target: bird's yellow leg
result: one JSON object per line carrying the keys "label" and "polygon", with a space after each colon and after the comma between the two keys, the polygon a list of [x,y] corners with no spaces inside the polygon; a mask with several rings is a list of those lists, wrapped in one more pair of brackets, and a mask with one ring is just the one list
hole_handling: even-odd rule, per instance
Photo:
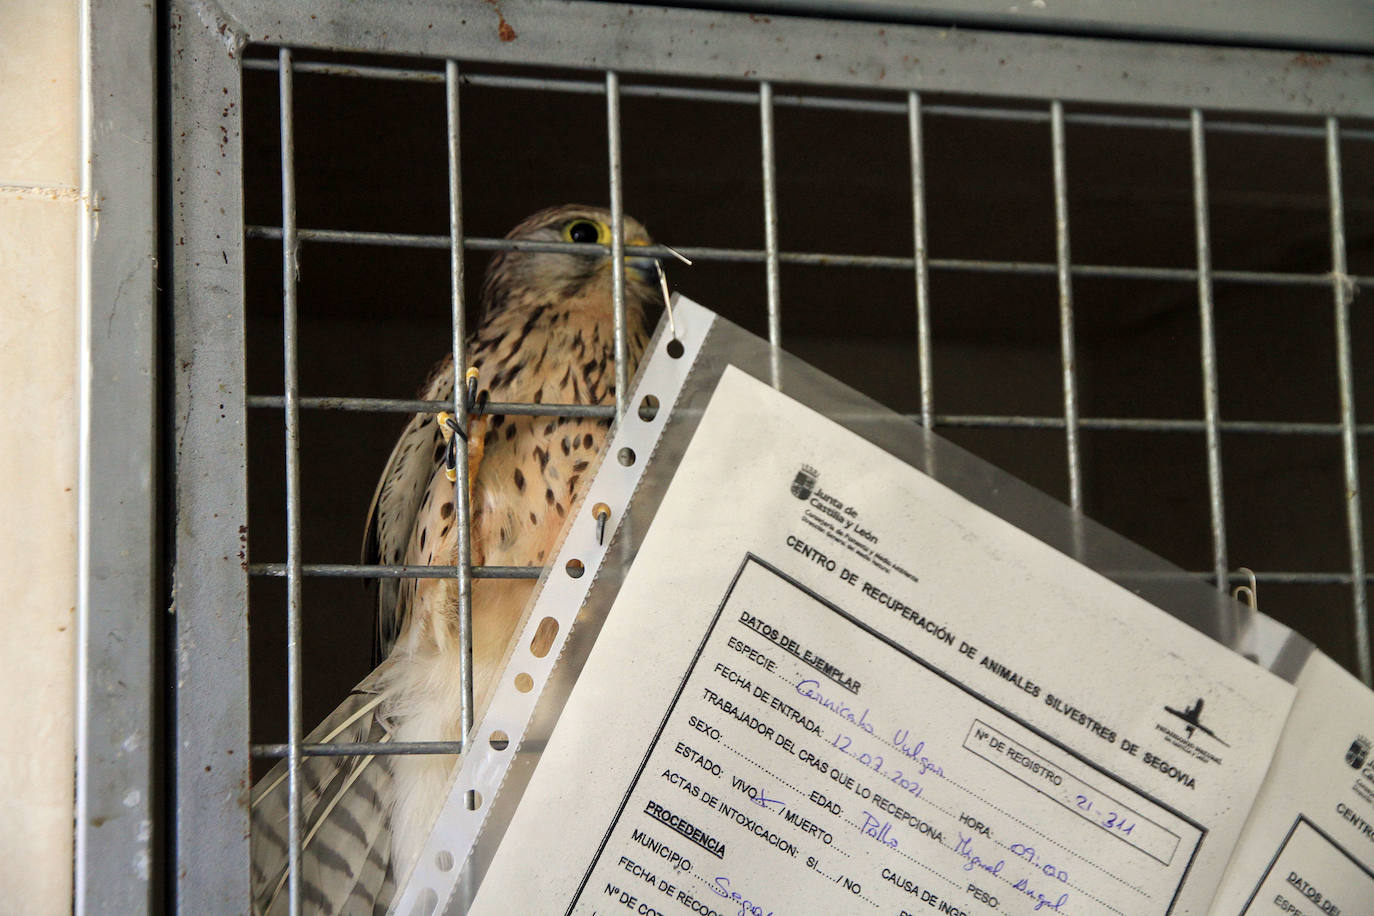
{"label": "bird's yellow leg", "polygon": [[[479,396],[478,390],[480,371],[476,366],[469,366],[465,374],[465,408],[468,412],[468,492],[472,497],[476,492],[477,475],[485,452],[486,438],[490,425],[489,417],[481,411],[486,401],[485,393]],[[484,550],[476,537],[470,537],[472,563],[477,566],[483,562]],[[476,513],[470,511],[470,516]]]}
{"label": "bird's yellow leg", "polygon": [[[485,451],[485,441],[490,422],[489,417],[484,414],[471,416],[467,432],[467,476],[468,492],[470,497],[475,491],[478,474]],[[437,419],[446,446],[445,473],[449,481],[457,482],[456,453],[453,442],[455,427],[452,415],[446,412],[440,412]],[[481,556],[483,552],[473,538],[472,561],[476,566],[482,562]]]}

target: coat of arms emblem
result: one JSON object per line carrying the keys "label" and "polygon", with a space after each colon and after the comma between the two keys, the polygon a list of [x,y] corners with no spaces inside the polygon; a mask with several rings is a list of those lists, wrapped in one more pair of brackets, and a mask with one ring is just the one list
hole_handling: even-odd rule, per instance
{"label": "coat of arms emblem", "polygon": [[802,465],[798,471],[791,485],[790,491],[797,498],[803,500],[808,499],[813,491],[819,471],[808,465]]}
{"label": "coat of arms emblem", "polygon": [[1367,758],[1370,747],[1370,741],[1362,737],[1358,737],[1352,742],[1345,755],[1345,760],[1351,768],[1358,769],[1362,767]]}

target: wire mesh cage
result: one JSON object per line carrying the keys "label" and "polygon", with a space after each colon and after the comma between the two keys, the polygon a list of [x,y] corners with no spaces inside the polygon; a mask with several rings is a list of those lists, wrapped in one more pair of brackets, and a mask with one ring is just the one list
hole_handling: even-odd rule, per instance
{"label": "wire mesh cage", "polygon": [[[222,109],[230,127],[178,147],[177,220],[194,240],[178,271],[177,292],[188,305],[173,358],[191,362],[175,435],[191,435],[195,456],[178,460],[178,572],[230,542],[242,553],[230,583],[187,588],[177,600],[228,606],[249,646],[178,662],[197,671],[186,691],[228,690],[227,710],[200,723],[208,700],[177,701],[177,861],[208,847],[243,855],[239,811],[192,809],[217,782],[201,743],[251,741],[254,778],[280,756],[300,760],[302,738],[372,667],[373,599],[361,583],[384,575],[466,576],[468,571],[363,567],[356,558],[375,481],[408,413],[445,406],[414,401],[431,364],[451,349],[502,235],[531,211],[571,201],[622,208],[695,263],[670,270],[674,287],[1223,588],[1242,581],[1239,565],[1257,570],[1261,607],[1370,680],[1360,472],[1371,467],[1374,425],[1356,423],[1356,407],[1374,397],[1374,337],[1357,291],[1374,280],[1374,125],[1323,101],[1266,106],[1239,93],[1213,105],[1193,91],[1140,91],[1142,76],[1102,49],[1066,46],[1059,61],[1087,60],[1125,85],[1058,93],[1049,79],[1020,94],[995,43],[951,52],[970,78],[888,78],[886,64],[903,58],[878,25],[863,33],[881,51],[842,78],[830,66],[833,23],[757,17],[721,51],[758,55],[717,64],[566,65],[509,10],[498,15],[496,52],[465,57],[418,38],[348,43],[348,33],[261,27],[205,77],[174,79],[182,119]],[[227,461],[242,478],[218,498],[195,496],[196,473],[216,434],[196,426],[186,405],[244,421]],[[244,876],[192,881],[177,879],[182,909],[242,892]],[[222,353],[211,366],[196,349],[218,325],[206,316],[241,290]],[[209,205],[228,188],[226,219],[187,215],[187,200]],[[1289,61],[1298,78],[1341,81],[1340,69]],[[180,621],[179,654],[215,631]],[[693,27],[745,28],[728,14],[698,14]],[[1228,79],[1271,62],[1236,53]],[[476,569],[471,576],[537,576],[538,569]],[[607,7],[601,19],[620,28],[633,11]],[[493,30],[489,17],[446,27]],[[792,61],[768,79],[772,53]],[[226,225],[243,239],[208,241]],[[1209,79],[1199,56],[1188,81]],[[196,534],[219,523],[225,538]],[[556,413],[548,404],[510,408]]]}
{"label": "wire mesh cage", "polygon": [[[769,314],[758,89],[685,86],[662,80],[622,84],[626,197],[654,230],[696,261],[673,274],[676,285],[765,336],[775,318],[786,347],[948,435],[1199,573],[1257,567],[1267,610],[1312,635],[1353,669],[1352,586],[1343,511],[1339,358],[1332,314],[1325,125],[1085,110],[983,99],[863,98],[773,89],[779,297]],[[449,281],[443,71],[420,61],[385,67],[305,60],[295,63],[300,256],[303,503],[306,573],[306,615],[318,615],[320,674],[335,690],[311,691],[306,721],[316,721],[369,667],[370,601],[351,578],[370,492],[419,382],[449,344]],[[581,74],[465,72],[463,86],[469,301],[504,228],[550,200],[605,198],[604,83]],[[247,60],[249,390],[280,390],[281,350],[277,57]],[[250,524],[253,557],[284,556],[280,395],[250,400]],[[279,581],[281,561],[255,563],[252,607],[278,607],[252,617],[265,736],[284,680]],[[920,124],[930,278],[918,290],[914,253],[910,125]],[[1347,128],[1341,148],[1348,171],[1368,170],[1370,136]],[[1201,220],[1212,266],[1199,281],[1196,221]],[[1355,231],[1349,256],[1364,259],[1372,236]],[[1358,215],[1371,201],[1351,196],[1345,210]]]}

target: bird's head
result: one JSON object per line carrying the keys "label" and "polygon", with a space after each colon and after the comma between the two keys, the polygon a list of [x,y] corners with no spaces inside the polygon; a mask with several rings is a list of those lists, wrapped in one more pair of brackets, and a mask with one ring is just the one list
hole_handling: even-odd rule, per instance
{"label": "bird's head", "polygon": [[[565,205],[536,212],[509,232],[506,238],[519,241],[561,242],[587,246],[586,252],[504,250],[493,257],[483,286],[482,299],[484,318],[509,308],[535,307],[552,301],[570,304],[583,302],[588,309],[611,309],[613,270],[611,255],[600,246],[611,245],[611,213],[606,209],[580,205]],[[659,296],[656,260],[633,254],[634,249],[654,243],[642,224],[628,215],[624,216],[624,236],[627,249],[625,277],[626,303],[628,309],[639,309]]]}

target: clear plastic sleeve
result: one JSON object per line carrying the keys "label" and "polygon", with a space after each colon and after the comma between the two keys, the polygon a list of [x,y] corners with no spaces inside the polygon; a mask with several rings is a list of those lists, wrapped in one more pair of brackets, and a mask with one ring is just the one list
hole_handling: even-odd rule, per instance
{"label": "clear plastic sleeve", "polygon": [[[625,419],[618,425],[586,498],[571,515],[564,543],[526,613],[526,634],[516,648],[492,711],[474,732],[478,741],[460,765],[448,803],[426,851],[398,903],[397,912],[465,912],[480,885],[642,543],[722,374],[731,365],[830,419],[978,505],[1292,683],[1313,649],[1305,639],[1240,603],[1199,576],[1184,571],[962,449],[690,301],[675,296],[676,333],[661,323],[636,381]],[[520,655],[535,627],[548,615],[565,623],[547,666],[534,671]],[[589,551],[584,542],[597,527],[592,508],[605,501],[612,512],[604,549]],[[586,577],[573,598],[561,570],[569,558],[588,556]],[[511,738],[509,750],[493,751],[481,738],[498,728]],[[627,481],[621,456],[626,448],[634,452],[635,475]],[[476,810],[466,810],[474,788],[483,796]],[[529,680],[514,685],[517,667]],[[584,593],[579,607],[567,605]],[[519,709],[533,709],[523,721]]]}

